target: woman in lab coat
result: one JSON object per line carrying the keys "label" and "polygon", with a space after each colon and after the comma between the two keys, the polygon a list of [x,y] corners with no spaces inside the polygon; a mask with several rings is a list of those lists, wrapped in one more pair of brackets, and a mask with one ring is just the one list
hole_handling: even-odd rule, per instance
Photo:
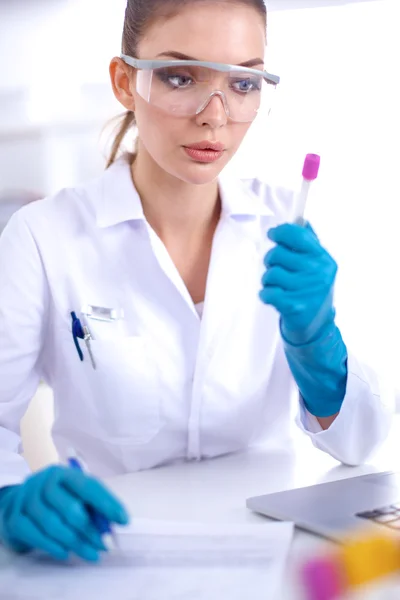
{"label": "woman in lab coat", "polygon": [[[239,147],[264,97],[279,79],[264,69],[266,10],[263,0],[216,1],[129,0],[126,12],[122,58],[112,59],[110,70],[114,94],[127,111],[113,150],[109,168],[98,179],[26,207],[12,218],[0,243],[0,485],[0,539],[17,552],[37,547],[63,560],[71,551],[88,560],[97,560],[103,544],[84,507],[90,505],[112,521],[124,523],[128,518],[121,504],[95,479],[63,467],[53,467],[29,477],[28,468],[20,454],[19,423],[42,378],[53,388],[56,414],[53,436],[62,461],[73,446],[96,476],[107,476],[151,467],[179,459],[198,460],[244,449],[255,443],[285,446],[295,419],[317,447],[349,465],[363,462],[387,435],[391,414],[376,377],[348,351],[336,326],[332,298],[337,266],[309,226],[290,225],[294,194],[256,180],[237,180],[220,174]],[[136,155],[116,158],[123,136],[136,123],[139,135]]]}

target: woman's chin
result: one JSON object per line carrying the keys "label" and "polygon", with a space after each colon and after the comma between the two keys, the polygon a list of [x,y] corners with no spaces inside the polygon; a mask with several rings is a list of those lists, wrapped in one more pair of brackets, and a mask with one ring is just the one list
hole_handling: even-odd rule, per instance
{"label": "woman's chin", "polygon": [[210,183],[216,179],[224,168],[225,168],[229,161],[226,157],[225,160],[221,160],[213,163],[200,163],[192,161],[191,163],[181,164],[179,166],[175,171],[176,175],[183,181],[189,184],[198,185],[204,185]]}

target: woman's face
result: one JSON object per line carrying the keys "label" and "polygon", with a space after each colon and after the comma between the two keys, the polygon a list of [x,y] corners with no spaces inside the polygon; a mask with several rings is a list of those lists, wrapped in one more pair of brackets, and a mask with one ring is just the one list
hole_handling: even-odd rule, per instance
{"label": "woman's face", "polygon": [[[187,183],[204,184],[214,180],[235,154],[251,124],[234,122],[228,118],[220,96],[214,96],[201,114],[182,117],[173,115],[147,102],[136,90],[136,79],[131,86],[135,113],[142,150],[160,167],[169,174]],[[238,65],[259,58],[254,68],[262,70],[265,50],[265,24],[262,17],[256,10],[244,5],[232,3],[205,2],[186,5],[177,15],[165,20],[157,20],[147,31],[138,48],[138,58],[174,60],[171,51],[198,60]],[[225,150],[216,161],[205,163],[199,161],[198,156],[189,155],[185,148],[204,141],[221,143]],[[225,75],[217,73],[215,87],[211,84],[210,93],[218,89]]]}

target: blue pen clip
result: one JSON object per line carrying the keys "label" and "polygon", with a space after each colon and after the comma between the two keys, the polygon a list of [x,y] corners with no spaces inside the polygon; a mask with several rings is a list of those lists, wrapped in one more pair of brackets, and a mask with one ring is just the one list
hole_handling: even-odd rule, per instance
{"label": "blue pen clip", "polygon": [[74,341],[80,360],[82,361],[84,360],[84,356],[79,344],[79,339],[84,339],[84,332],[80,321],[77,316],[75,312],[71,312],[72,324],[72,333]]}

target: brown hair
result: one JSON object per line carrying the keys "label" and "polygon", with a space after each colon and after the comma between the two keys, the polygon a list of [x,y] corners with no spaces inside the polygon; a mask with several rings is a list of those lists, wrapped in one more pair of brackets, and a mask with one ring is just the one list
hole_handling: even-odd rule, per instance
{"label": "brown hair", "polygon": [[[160,18],[165,19],[173,17],[184,7],[195,2],[203,2],[208,0],[128,0],[125,15],[122,44],[122,53],[133,57],[137,57],[139,43],[145,33],[146,29],[154,22]],[[126,111],[120,118],[107,164],[107,168],[113,164],[120,150],[122,142],[129,130],[136,124],[134,111]],[[267,12],[265,0],[212,0],[215,2],[242,4],[255,8],[266,21],[267,17]]]}

